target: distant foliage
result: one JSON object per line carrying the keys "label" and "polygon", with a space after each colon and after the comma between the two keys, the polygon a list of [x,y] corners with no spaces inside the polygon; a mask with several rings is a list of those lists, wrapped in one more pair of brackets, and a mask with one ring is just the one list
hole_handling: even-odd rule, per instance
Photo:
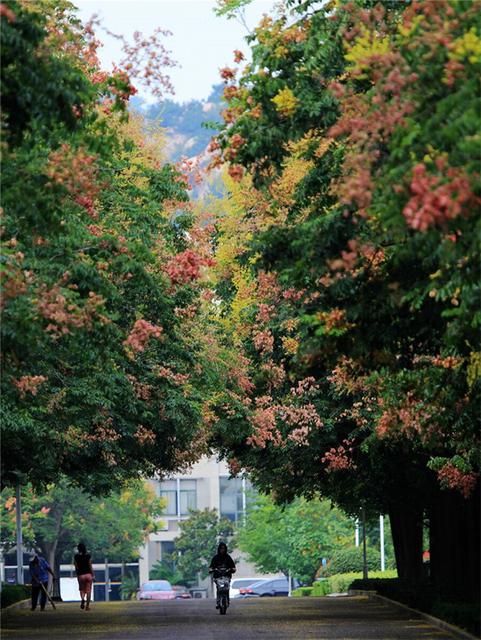
{"label": "distant foliage", "polygon": [[[326,566],[321,569],[320,574],[323,577],[328,577],[340,573],[345,573],[362,572],[363,568],[363,551],[361,546],[336,550],[333,554]],[[367,550],[367,564],[368,570],[375,571],[380,569],[380,552],[370,547]]]}

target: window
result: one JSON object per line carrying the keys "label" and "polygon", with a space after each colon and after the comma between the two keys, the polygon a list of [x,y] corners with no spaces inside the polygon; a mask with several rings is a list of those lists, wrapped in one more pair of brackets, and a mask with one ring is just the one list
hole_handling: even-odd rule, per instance
{"label": "window", "polygon": [[175,550],[175,543],[172,541],[161,541],[161,557],[162,561],[169,560],[171,555]]}
{"label": "window", "polygon": [[164,515],[177,515],[177,482],[174,480],[170,480],[161,482],[159,495],[165,501]]}
{"label": "window", "polygon": [[189,512],[189,510],[196,509],[197,505],[197,493],[196,480],[184,480],[180,479],[180,515],[187,515]]}
{"label": "window", "polygon": [[196,480],[182,480],[169,480],[161,482],[159,491],[160,497],[164,499],[166,506],[164,512],[166,516],[188,515],[190,509],[197,509],[197,493]]}
{"label": "window", "polygon": [[245,509],[245,505],[249,503],[249,499],[252,488],[248,480],[244,480],[241,478],[220,477],[220,515],[234,521],[239,521],[244,517]]}

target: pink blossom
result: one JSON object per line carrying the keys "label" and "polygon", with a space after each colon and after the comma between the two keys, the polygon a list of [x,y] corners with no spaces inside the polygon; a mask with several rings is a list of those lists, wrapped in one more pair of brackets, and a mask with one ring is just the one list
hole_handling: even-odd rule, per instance
{"label": "pink blossom", "polygon": [[165,270],[171,280],[172,284],[178,285],[181,284],[186,284],[198,279],[200,276],[202,266],[212,266],[215,262],[210,258],[203,257],[191,249],[187,249],[173,257],[166,266]]}
{"label": "pink blossom", "polygon": [[353,461],[351,455],[353,451],[353,440],[346,439],[343,440],[343,444],[336,448],[334,447],[327,451],[321,459],[322,462],[327,464],[325,471],[328,473],[341,470],[355,470],[356,466]]}
{"label": "pink blossom", "polygon": [[138,353],[145,349],[150,339],[153,338],[160,339],[163,330],[162,327],[155,325],[144,319],[137,319],[135,322],[127,338],[123,343],[127,350]]}
{"label": "pink blossom", "polygon": [[440,483],[447,488],[458,490],[466,499],[470,496],[478,481],[478,474],[474,473],[475,472],[464,473],[458,469],[455,465],[448,461],[437,473]]}
{"label": "pink blossom", "polygon": [[17,379],[13,379],[12,384],[19,390],[21,398],[25,398],[26,394],[29,393],[34,396],[38,394],[38,387],[42,384],[47,381],[47,377],[40,375],[30,376],[26,375]]}

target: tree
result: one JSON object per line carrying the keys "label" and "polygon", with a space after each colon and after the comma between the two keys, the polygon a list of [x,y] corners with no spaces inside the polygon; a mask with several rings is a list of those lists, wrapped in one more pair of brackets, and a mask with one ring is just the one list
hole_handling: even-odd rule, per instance
{"label": "tree", "polygon": [[[54,569],[58,577],[61,560],[71,561],[76,545],[81,541],[85,543],[93,557],[102,558],[108,557],[114,561],[128,561],[138,556],[139,550],[149,534],[156,531],[162,510],[162,502],[143,481],[131,481],[104,498],[94,498],[71,484],[66,478],[58,483],[50,486],[45,493],[36,493],[31,486],[22,490],[25,541],[29,546],[40,551]],[[14,545],[15,517],[15,497],[11,490],[4,489],[2,493],[5,509],[2,525],[2,540],[10,540],[10,546]]]}
{"label": "tree", "polygon": [[[128,116],[127,101],[136,91],[126,70],[102,72],[96,54],[97,43],[92,25],[82,26],[71,3],[45,0],[36,3],[11,1],[1,15],[3,57],[2,74],[2,100],[4,131],[2,254],[3,302],[2,343],[2,479],[7,486],[30,483],[41,489],[65,476],[94,493],[107,492],[127,478],[152,475],[155,471],[174,471],[206,451],[202,409],[219,379],[210,371],[206,345],[198,337],[207,333],[194,326],[201,314],[204,268],[210,263],[208,233],[194,225],[187,191],[187,177],[171,165],[161,165],[161,149],[156,136],[147,136],[140,119]],[[156,55],[161,51],[155,38],[149,40],[154,56],[146,55],[152,78],[165,61]],[[129,67],[135,66],[140,51],[129,50]]]}
{"label": "tree", "polygon": [[234,533],[233,523],[229,519],[219,517],[216,509],[206,509],[202,510],[194,510],[190,512],[189,518],[180,522],[181,533],[175,540],[175,550],[172,557],[176,570],[182,574],[184,584],[190,585],[197,583],[198,576],[205,578],[208,574],[208,569],[212,558],[217,552],[217,546],[222,541],[228,543]]}
{"label": "tree", "polygon": [[278,506],[267,496],[260,495],[252,505],[248,513],[245,524],[236,533],[236,546],[247,554],[249,561],[254,563],[259,570],[265,573],[283,572],[287,577],[289,574],[303,582],[312,582],[319,570],[323,558],[329,559],[338,547],[345,547],[352,536],[353,523],[339,510],[326,501],[298,499],[283,508]]}
{"label": "tree", "polygon": [[154,564],[149,574],[149,580],[166,580],[173,585],[183,584],[184,574],[175,567],[176,562],[175,553],[171,560],[170,559],[158,561]]}
{"label": "tree", "polygon": [[[219,154],[211,163],[216,166],[226,161],[231,196],[218,222],[218,288],[227,335],[238,348],[247,385],[219,397],[213,440],[235,469],[247,469],[260,487],[282,501],[322,493],[356,516],[360,506],[389,514],[399,575],[416,581],[422,577],[422,534],[424,514],[430,519],[433,583],[458,598],[479,591],[479,579],[474,569],[467,580],[456,567],[473,566],[471,558],[478,558],[479,522],[479,434],[475,408],[479,403],[479,310],[475,302],[479,283],[479,264],[476,232],[479,228],[479,183],[474,144],[479,126],[479,43],[475,23],[475,3],[431,3],[363,2],[291,3],[278,16],[265,18],[249,39],[253,61],[238,78],[236,69],[221,70],[226,83],[224,126],[214,144]],[[448,516],[460,526],[442,528]],[[442,547],[456,550],[455,554],[442,554]]]}

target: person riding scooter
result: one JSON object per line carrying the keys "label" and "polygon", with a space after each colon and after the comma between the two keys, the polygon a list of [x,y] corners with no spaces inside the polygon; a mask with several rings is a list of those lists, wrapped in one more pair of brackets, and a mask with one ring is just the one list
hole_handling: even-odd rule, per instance
{"label": "person riding scooter", "polygon": [[[217,553],[212,559],[209,568],[209,572],[213,574],[214,579],[220,576],[219,569],[223,567],[228,569],[232,575],[236,570],[236,566],[234,561],[231,556],[227,552],[227,546],[225,542],[220,542],[218,546]],[[219,596],[217,592],[217,601],[216,608],[219,608]]]}

